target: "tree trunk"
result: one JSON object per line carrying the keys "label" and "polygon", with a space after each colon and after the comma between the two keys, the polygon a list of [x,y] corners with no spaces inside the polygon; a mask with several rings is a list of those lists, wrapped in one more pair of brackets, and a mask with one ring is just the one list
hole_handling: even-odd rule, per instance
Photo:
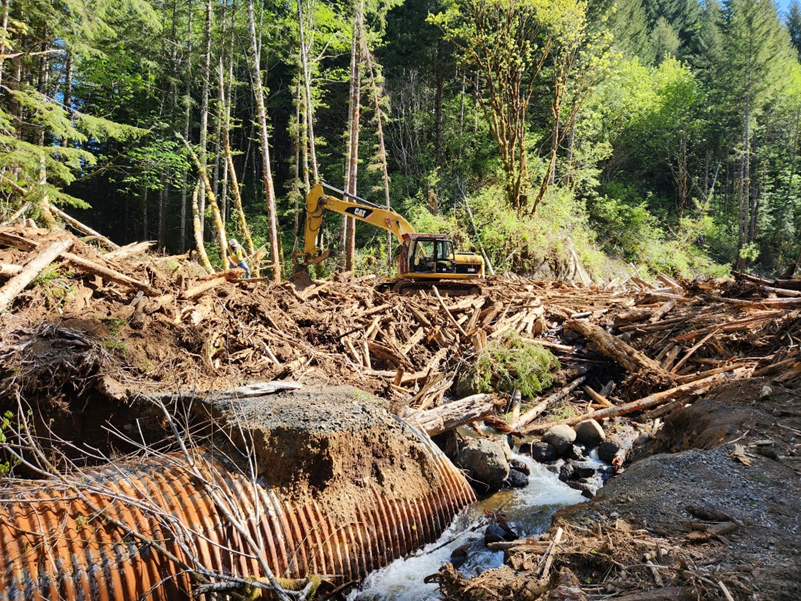
{"label": "tree trunk", "polygon": [[588,339],[598,351],[614,360],[631,373],[645,372],[653,375],[667,382],[673,381],[673,376],[661,367],[659,363],[651,359],[622,340],[613,336],[600,327],[586,321],[578,320],[568,320],[563,325],[564,329],[577,331]]}
{"label": "tree trunk", "polygon": [[[364,0],[354,0],[354,26],[352,44],[348,133],[347,137],[348,145],[346,156],[345,185],[344,189],[347,194],[357,195],[358,158],[361,82],[361,74]],[[350,271],[354,269],[355,246],[355,219],[349,216],[343,216],[344,229],[345,271]]]}
{"label": "tree trunk", "polygon": [[[300,44],[300,56],[303,85],[305,111],[304,122],[304,128],[308,141],[308,150],[310,159],[314,183],[318,182],[319,178],[314,131],[314,111],[312,102],[310,76],[308,64],[308,56],[309,48],[305,39],[304,15],[301,4],[302,0],[297,0]],[[310,8],[308,12],[310,21],[313,18],[313,13]]]}
{"label": "tree trunk", "polygon": [[46,247],[24,267],[23,271],[7,282],[0,290],[0,311],[6,308],[21,291],[38,276],[40,272],[52,262],[63,252],[70,248],[72,244],[72,239],[60,239],[52,242]]}
{"label": "tree trunk", "polygon": [[739,188],[738,219],[738,255],[736,259],[736,270],[744,271],[747,261],[746,257],[742,256],[741,252],[745,246],[749,243],[748,234],[749,215],[751,203],[750,196],[750,100],[747,97],[745,107],[744,146],[743,155],[741,159],[741,171],[742,175]]}
{"label": "tree trunk", "polygon": [[465,106],[466,80],[466,74],[463,72],[461,81],[460,100],[459,134],[458,156],[461,162],[463,155],[463,140],[464,128]]}
{"label": "tree trunk", "polygon": [[201,217],[199,213],[199,204],[198,200],[201,183],[199,179],[194,188],[192,195],[193,223],[193,230],[196,248],[198,255],[201,264],[208,273],[214,273],[215,271],[211,265],[205,249],[201,224]]}
{"label": "tree trunk", "polygon": [[227,266],[227,254],[228,246],[225,229],[217,201],[210,182],[207,171],[202,164],[199,158],[192,149],[187,140],[181,138],[190,154],[190,155],[198,170],[202,184],[206,189],[207,199],[212,211],[219,248],[221,263],[224,270]]}
{"label": "tree trunk", "polygon": [[[239,229],[245,241],[245,246],[248,256],[254,255],[256,251],[250,234],[241,200],[241,196],[231,150],[230,141],[230,122],[228,118],[230,114],[230,106],[226,103],[225,94],[222,64],[221,62],[219,76],[219,89],[220,101],[224,108],[223,113],[226,116],[222,124],[223,153],[225,162],[226,172],[230,174],[232,203],[237,213],[237,218]],[[259,269],[257,263],[252,271],[255,277],[259,277]]]}
{"label": "tree trunk", "polygon": [[437,165],[443,165],[443,103],[444,81],[444,68],[443,64],[444,58],[444,41],[440,38],[437,42],[436,80],[435,103],[435,150]]}
{"label": "tree trunk", "polygon": [[[41,127],[38,138],[38,144],[42,151],[39,157],[39,167],[38,184],[43,193],[34,203],[38,205],[39,212],[47,228],[52,229],[58,226],[49,208],[49,197],[46,192],[47,180],[47,171],[45,149],[45,130]],[[38,86],[38,90],[42,95],[47,95],[48,75],[48,64],[47,55],[41,57]],[[45,50],[44,43],[41,48]]]}
{"label": "tree trunk", "polygon": [[63,252],[62,257],[68,261],[75,267],[82,271],[99,276],[105,280],[111,282],[116,283],[142,291],[149,296],[156,296],[160,294],[158,290],[154,288],[146,281],[137,280],[115,270],[71,253]]}
{"label": "tree trunk", "polygon": [[149,236],[148,223],[148,195],[149,191],[146,186],[143,191],[141,204],[142,208],[142,218],[143,222],[142,229],[142,240],[147,240]]}
{"label": "tree trunk", "polygon": [[[184,102],[184,136],[188,141],[190,138],[191,104],[190,98],[191,86],[192,56],[192,35],[191,37],[193,11],[192,0],[189,0],[188,7],[188,39],[186,77],[186,82]],[[186,233],[187,231],[187,197],[188,175],[185,170],[182,176],[181,197],[181,216],[180,253],[186,252],[187,247]]]}
{"label": "tree trunk", "polygon": [[[305,194],[310,190],[309,175],[309,158],[307,130],[307,113],[305,105],[304,94],[300,82],[296,91],[296,109],[295,118],[298,129],[298,134],[294,137],[295,145],[294,149],[295,153],[295,178],[297,181],[298,192],[296,198],[301,195],[301,190]],[[295,214],[295,231],[298,232],[299,220],[298,206],[296,201]]]}
{"label": "tree trunk", "polygon": [[162,188],[159,193],[158,214],[158,240],[157,245],[160,250],[163,249],[166,243],[166,206],[169,189],[169,185],[168,180],[169,176],[167,171],[165,170],[162,179]]}
{"label": "tree trunk", "polygon": [[[537,211],[546,194],[549,187],[553,181],[555,174],[557,156],[561,139],[560,126],[562,103],[563,87],[560,81],[555,81],[554,98],[552,105],[552,117],[554,121],[552,127],[552,135],[550,155],[548,165],[539,190],[531,211],[532,217],[536,216]],[[526,150],[523,146],[521,149],[521,160],[525,159],[526,155]],[[521,137],[521,142],[525,139]]]}
{"label": "tree trunk", "polygon": [[88,236],[92,236],[105,246],[113,250],[119,249],[119,246],[98,232],[87,226],[56,207],[52,205],[50,207],[53,213],[73,227]]}
{"label": "tree trunk", "polygon": [[494,413],[496,396],[492,394],[477,394],[472,396],[448,403],[439,407],[425,411],[411,410],[404,417],[408,422],[419,427],[432,436],[454,429],[462,425],[482,419]]}
{"label": "tree trunk", "polygon": [[[234,78],[235,34],[235,19],[236,15],[235,2],[231,2],[231,9],[230,34],[228,56],[228,84],[226,90],[224,81],[222,82],[223,88],[219,99],[223,107],[224,133],[223,146],[228,148],[228,152],[230,156],[230,132],[232,97]],[[226,157],[223,162],[224,168],[222,182],[222,196],[224,203],[228,196],[229,177],[232,177],[232,185],[236,185],[234,182],[236,178],[232,162]],[[229,213],[224,205],[223,210],[224,221],[228,219]],[[220,64],[220,78],[223,79],[223,61],[221,57]],[[236,193],[238,196],[240,192],[237,185]],[[238,209],[241,210],[241,197]]]}
{"label": "tree trunk", "polygon": [[599,410],[578,416],[528,427],[521,431],[525,434],[543,434],[555,425],[560,424],[573,425],[585,420],[592,419],[599,420],[605,418],[614,417],[653,407],[674,398],[694,394],[701,394],[718,382],[743,376],[748,370],[744,368],[738,368],[732,372],[713,375],[709,377],[656,393],[631,402]]}
{"label": "tree trunk", "polygon": [[[209,103],[209,96],[210,92],[209,87],[211,52],[212,6],[211,0],[207,0],[206,6],[205,29],[205,46],[202,71],[202,91],[200,115],[200,126],[199,159],[205,173],[207,165],[208,127]],[[201,232],[205,234],[205,223],[204,218],[205,212],[206,190],[205,186],[202,186],[199,193],[199,207],[201,219]]]}
{"label": "tree trunk", "polygon": [[679,223],[683,217],[692,192],[692,184],[688,166],[688,137],[686,133],[682,132],[680,136],[676,165],[676,169],[674,173],[674,181],[677,191],[677,218]]}
{"label": "tree trunk", "polygon": [[3,74],[4,72],[5,54],[7,46],[6,42],[8,34],[8,24],[10,0],[3,0],[2,32],[0,34],[2,37],[0,40],[0,86],[2,83]]}
{"label": "tree trunk", "polygon": [[310,189],[308,180],[309,176],[309,169],[306,131],[306,109],[304,105],[301,77],[302,73],[298,72],[298,82],[295,92],[295,122],[297,126],[297,133],[291,136],[294,153],[294,170],[293,174],[295,182],[293,187],[291,196],[293,201],[293,255],[299,250],[301,233],[300,225],[301,221],[301,199]]}
{"label": "tree trunk", "polygon": [[267,124],[267,118],[262,87],[259,50],[256,34],[253,0],[248,0],[248,14],[250,35],[251,69],[255,95],[260,139],[262,150],[262,176],[265,193],[269,238],[274,282],[281,282],[281,262],[279,252],[280,247],[277,226],[276,203],[271,170]]}
{"label": "tree trunk", "polygon": [[[377,134],[379,145],[379,160],[381,165],[385,196],[385,205],[387,209],[391,209],[390,202],[390,196],[388,166],[383,127],[383,110],[381,106],[382,91],[376,80],[372,54],[368,48],[365,48],[365,56],[369,72],[371,86],[373,95]],[[391,233],[387,231],[387,267],[392,268],[392,247],[393,237]]]}
{"label": "tree trunk", "polygon": [[[74,59],[72,51],[68,50],[66,53],[65,62],[65,89],[63,97],[63,105],[71,121],[72,119],[72,106],[73,84]],[[62,143],[66,147],[70,146],[70,141],[68,137],[65,136]]]}
{"label": "tree trunk", "polygon": [[511,423],[510,426],[514,431],[521,431],[550,407],[549,406],[567,396],[580,385],[586,381],[588,375],[582,375],[566,386],[542,399],[542,400]]}

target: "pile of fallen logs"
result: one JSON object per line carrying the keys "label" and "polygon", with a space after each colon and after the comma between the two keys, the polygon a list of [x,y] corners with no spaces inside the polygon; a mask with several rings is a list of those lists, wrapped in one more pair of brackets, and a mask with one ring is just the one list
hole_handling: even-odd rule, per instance
{"label": "pile of fallen logs", "polygon": [[0,245],[12,247],[30,253],[25,258],[25,266],[8,263],[0,263],[0,276],[12,277],[0,290],[0,310],[5,309],[24,288],[29,284],[49,265],[57,259],[62,259],[77,269],[85,273],[98,276],[104,280],[140,291],[152,296],[159,294],[148,282],[135,279],[122,273],[111,264],[116,259],[124,258],[127,252],[137,253],[146,250],[152,243],[140,243],[113,250],[99,261],[93,261],[69,251],[75,242],[74,237],[64,234],[45,237],[41,242],[9,231],[4,228],[0,233]]}
{"label": "pile of fallen logs", "polygon": [[[512,423],[512,428],[528,434],[540,434],[556,423],[574,424],[589,418],[600,419],[651,409],[644,416],[649,419],[657,418],[694,399],[725,379],[765,376],[780,383],[801,377],[801,359],[798,342],[801,331],[801,298],[796,298],[792,289],[778,287],[776,283],[737,274],[736,281],[678,283],[665,276],[660,277],[664,286],[658,289],[642,281],[638,281],[639,292],[627,299],[625,310],[608,309],[602,318],[591,321],[572,318],[562,322],[562,333],[577,332],[594,349],[623,367],[630,376],[618,383],[611,381],[603,388],[610,392],[615,385],[620,391],[618,398],[584,385],[585,401],[576,396],[576,415],[561,420],[529,425],[553,403],[562,399],[587,380],[584,375],[544,399]],[[742,294],[742,281],[750,281],[748,295]],[[575,348],[562,361],[569,361],[579,348]],[[787,282],[801,288],[801,279]],[[555,352],[568,352],[566,344]]]}
{"label": "pile of fallen logs", "polygon": [[[389,399],[398,410],[428,411],[444,405],[458,381],[489,342],[513,331],[546,347],[559,358],[567,378],[539,398],[507,403],[511,431],[540,433],[551,424],[536,425],[557,407],[570,403],[572,420],[616,416],[647,409],[652,418],[684,403],[724,379],[758,375],[784,381],[801,376],[799,349],[801,296],[799,281],[771,282],[740,274],[735,280],[678,282],[662,274],[654,285],[635,277],[607,288],[559,282],[537,282],[514,276],[483,281],[481,296],[443,297],[435,287],[408,297],[376,290],[372,277],[341,277],[297,290],[291,283],[275,284],[239,279],[238,269],[207,276],[176,262],[165,271],[166,262],[144,254],[143,244],[102,253],[67,234],[0,227],[0,308],[24,318],[26,304],[14,301],[43,268],[57,260],[76,272],[74,288],[59,307],[65,329],[70,315],[105,322],[115,315],[115,335],[126,345],[130,355],[141,357],[140,365],[123,365],[126,357],[113,357],[97,381],[104,393],[123,400],[137,391],[222,388],[257,380],[326,378],[333,383],[347,383]],[[478,419],[495,410],[496,399],[479,395],[461,409],[467,419]],[[84,289],[93,300],[105,302],[104,310],[93,314]],[[423,422],[451,423],[451,418],[418,415]],[[14,328],[5,327],[0,342],[8,344]],[[0,365],[0,378],[12,368]]]}

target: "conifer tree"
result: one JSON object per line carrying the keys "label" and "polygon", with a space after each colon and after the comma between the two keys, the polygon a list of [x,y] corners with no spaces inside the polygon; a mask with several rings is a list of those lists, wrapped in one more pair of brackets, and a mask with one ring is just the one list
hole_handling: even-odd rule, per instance
{"label": "conifer tree", "polygon": [[786,17],[786,22],[790,35],[791,42],[796,50],[800,59],[801,59],[801,7],[799,4],[798,0],[791,0]]}
{"label": "conifer tree", "polygon": [[[642,0],[621,0],[614,4],[614,10],[608,10],[608,16],[609,29],[614,37],[614,47],[626,57],[638,57],[642,64],[649,65],[653,63],[655,59],[654,48],[650,38],[650,32]],[[592,27],[593,23],[589,3],[588,12],[588,21]]]}
{"label": "conifer tree", "polygon": [[76,0],[68,5],[24,1],[3,3],[0,30],[0,82],[3,86],[0,92],[0,189],[9,194],[11,209],[30,203],[48,224],[53,223],[49,208],[50,203],[88,208],[87,202],[64,192],[64,188],[74,181],[77,173],[88,169],[97,162],[93,152],[98,141],[114,139],[124,141],[143,134],[144,130],[92,115],[85,102],[77,107],[73,101],[74,65],[91,57],[103,56],[107,40],[117,37],[116,28],[124,16],[144,31],[154,32],[158,27],[154,12],[148,3],[133,0],[122,5],[108,1],[92,2]]}
{"label": "conifer tree", "polygon": [[740,139],[737,151],[739,156],[736,189],[738,211],[737,240],[738,257],[736,266],[742,270],[751,252],[750,248],[756,237],[757,220],[760,206],[761,191],[753,185],[751,171],[754,148],[754,129],[760,114],[789,73],[791,54],[787,32],[780,23],[775,6],[770,0],[729,0],[724,6],[723,49],[724,64],[720,64],[721,82],[728,105],[735,109],[740,131]]}

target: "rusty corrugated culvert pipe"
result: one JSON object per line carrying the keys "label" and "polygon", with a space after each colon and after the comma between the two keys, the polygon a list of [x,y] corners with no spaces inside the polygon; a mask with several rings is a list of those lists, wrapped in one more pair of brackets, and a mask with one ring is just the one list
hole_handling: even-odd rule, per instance
{"label": "rusty corrugated culvert pipe", "polygon": [[[356,580],[437,538],[456,514],[475,498],[465,478],[423,434],[383,410],[354,402],[354,398],[328,399],[326,410],[302,404],[303,395],[289,394],[278,398],[214,408],[238,417],[236,429],[229,428],[226,438],[249,439],[254,451],[250,465],[257,465],[257,479],[243,477],[234,447],[226,449],[225,456],[207,447],[194,451],[194,475],[182,453],[130,460],[87,471],[71,478],[81,493],[61,483],[47,482],[13,486],[0,490],[0,600],[170,600],[189,597],[197,583],[169,557],[130,534],[135,531],[160,544],[181,561],[216,573],[255,578],[264,577],[254,551],[225,514],[239,515],[275,576],[295,579],[318,573],[340,583]],[[212,492],[202,481],[213,484]]]}

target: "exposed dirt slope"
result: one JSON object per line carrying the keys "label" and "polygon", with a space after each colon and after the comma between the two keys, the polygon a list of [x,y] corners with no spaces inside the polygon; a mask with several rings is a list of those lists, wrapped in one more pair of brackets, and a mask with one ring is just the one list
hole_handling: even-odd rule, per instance
{"label": "exposed dirt slope", "polygon": [[[801,443],[801,392],[758,379],[723,386],[703,400],[670,416],[656,439],[646,444],[644,457],[634,462],[624,473],[610,481],[593,501],[565,510],[556,518],[571,526],[571,548],[557,563],[573,568],[580,579],[622,590],[633,584],[655,589],[656,583],[642,557],[625,557],[630,545],[600,549],[604,539],[593,536],[598,524],[609,530],[636,529],[634,536],[675,550],[659,562],[663,583],[681,587],[690,595],[702,590],[701,598],[724,598],[719,586],[708,585],[722,580],[735,599],[794,600],[801,598],[801,453],[796,453]],[[641,545],[639,551],[648,553],[647,545]],[[587,553],[596,555],[588,562]],[[588,533],[578,527],[589,527]]]}

